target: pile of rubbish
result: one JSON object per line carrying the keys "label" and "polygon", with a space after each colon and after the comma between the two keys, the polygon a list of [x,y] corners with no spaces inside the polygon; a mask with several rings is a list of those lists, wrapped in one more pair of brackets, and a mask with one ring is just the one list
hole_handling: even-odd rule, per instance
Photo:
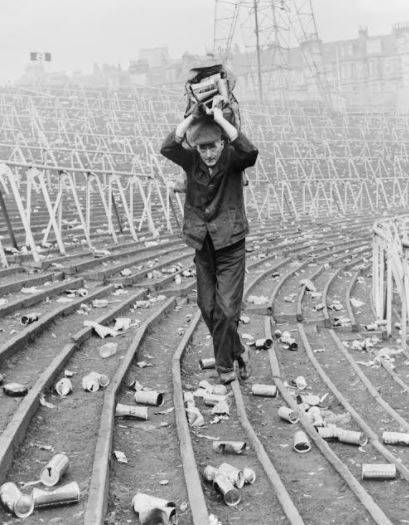
{"label": "pile of rubbish", "polygon": [[[49,489],[57,486],[69,469],[69,458],[64,454],[60,453],[54,455],[41,471],[39,480],[34,483],[40,483],[48,488],[33,487],[31,494],[23,493],[14,482],[5,482],[0,488],[0,500],[5,509],[20,518],[25,518],[31,515],[35,509],[47,508],[62,505],[74,503],[78,503],[80,499],[80,489],[78,483],[74,481],[61,486],[52,490]],[[34,485],[31,481],[29,484]]]}

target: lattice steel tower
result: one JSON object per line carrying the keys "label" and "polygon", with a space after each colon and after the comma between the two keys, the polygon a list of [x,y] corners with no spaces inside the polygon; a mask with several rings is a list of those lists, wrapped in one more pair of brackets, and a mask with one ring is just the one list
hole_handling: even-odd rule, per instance
{"label": "lattice steel tower", "polygon": [[291,100],[308,98],[321,100],[327,106],[331,106],[331,96],[324,69],[322,50],[311,0],[215,0],[214,33],[214,54],[224,61],[232,64],[236,73],[244,82],[248,92],[258,96],[260,100],[278,100],[283,104]]}

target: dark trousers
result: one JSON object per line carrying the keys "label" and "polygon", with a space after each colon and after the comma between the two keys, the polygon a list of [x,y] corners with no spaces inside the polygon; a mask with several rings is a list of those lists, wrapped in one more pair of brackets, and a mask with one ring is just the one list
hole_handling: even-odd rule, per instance
{"label": "dark trousers", "polygon": [[234,369],[234,362],[244,350],[237,329],[240,316],[243,295],[245,271],[245,243],[244,239],[235,244],[216,251],[208,233],[201,250],[196,250],[195,261],[197,277],[197,301],[203,317],[213,339],[214,352],[217,372],[227,372]]}

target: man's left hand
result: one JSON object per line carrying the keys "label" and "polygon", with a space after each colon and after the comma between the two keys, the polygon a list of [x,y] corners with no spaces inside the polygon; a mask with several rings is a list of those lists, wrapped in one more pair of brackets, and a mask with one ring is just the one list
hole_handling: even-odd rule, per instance
{"label": "man's left hand", "polygon": [[218,107],[214,107],[213,109],[212,107],[211,114],[213,115],[214,121],[217,123],[221,123],[219,122],[224,121],[223,111]]}

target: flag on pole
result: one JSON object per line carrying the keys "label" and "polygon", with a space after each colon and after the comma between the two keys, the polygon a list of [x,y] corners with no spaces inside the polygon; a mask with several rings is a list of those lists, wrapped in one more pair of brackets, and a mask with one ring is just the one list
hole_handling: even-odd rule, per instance
{"label": "flag on pole", "polygon": [[49,52],[30,52],[30,61],[47,62],[51,62],[51,53]]}

